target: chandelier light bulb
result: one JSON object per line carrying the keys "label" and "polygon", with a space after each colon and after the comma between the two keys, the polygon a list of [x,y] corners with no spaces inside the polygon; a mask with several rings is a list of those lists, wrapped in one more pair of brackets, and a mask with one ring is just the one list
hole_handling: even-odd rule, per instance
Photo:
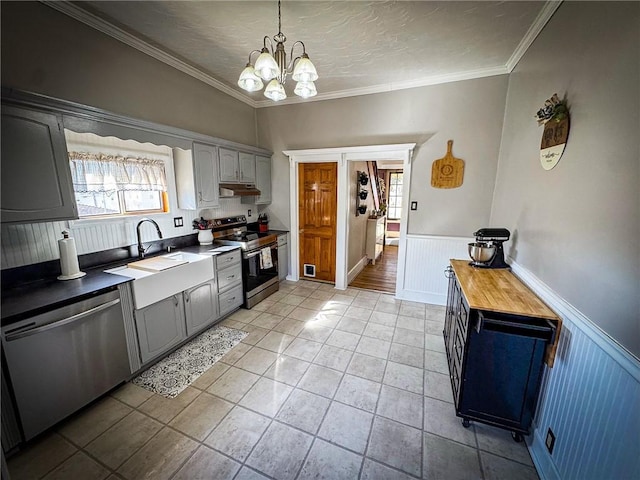
{"label": "chandelier light bulb", "polygon": [[306,53],[303,54],[296,64],[292,76],[292,80],[300,82],[312,82],[318,79],[318,75],[315,67],[311,61]]}
{"label": "chandelier light bulb", "polygon": [[280,75],[280,69],[278,65],[273,57],[269,52],[267,48],[263,48],[261,53],[258,57],[255,64],[255,71],[256,75],[266,81],[273,79]]}
{"label": "chandelier light bulb", "polygon": [[264,95],[271,100],[276,101],[284,100],[287,96],[283,86],[277,79],[272,79],[265,89]]}
{"label": "chandelier light bulb", "polygon": [[316,87],[312,81],[302,81],[297,83],[294,92],[297,95],[303,98],[309,98],[315,96],[317,93]]}
{"label": "chandelier light bulb", "polygon": [[240,76],[238,81],[238,85],[243,89],[249,92],[257,91],[262,89],[264,85],[261,79],[257,76],[256,76],[254,67],[249,63],[242,72]]}

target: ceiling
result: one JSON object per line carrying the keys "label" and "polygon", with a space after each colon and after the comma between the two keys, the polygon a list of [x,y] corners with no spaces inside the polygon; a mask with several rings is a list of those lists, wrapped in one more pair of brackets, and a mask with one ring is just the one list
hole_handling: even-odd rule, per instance
{"label": "ceiling", "polygon": [[[282,1],[282,31],[287,37],[286,47],[288,57],[294,41],[302,40],[320,75],[316,83],[318,95],[305,101],[293,94],[293,82],[290,78],[286,86],[288,98],[278,104],[320,100],[388,91],[459,80],[509,73],[559,5],[558,1],[468,1]],[[262,47],[264,36],[274,37],[278,29],[277,1],[127,1],[43,2],[255,107],[274,106],[273,102],[264,97],[262,92],[247,93],[237,86],[238,77],[248,60],[249,52]]]}

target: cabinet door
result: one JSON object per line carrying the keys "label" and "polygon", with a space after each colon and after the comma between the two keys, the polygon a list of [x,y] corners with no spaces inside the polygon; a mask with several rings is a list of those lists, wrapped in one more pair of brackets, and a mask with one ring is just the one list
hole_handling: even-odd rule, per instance
{"label": "cabinet door", "polygon": [[239,159],[237,151],[230,150],[223,148],[219,148],[219,178],[220,182],[228,182],[237,183],[239,180],[239,173],[238,168]]}
{"label": "cabinet door", "polygon": [[266,157],[256,156],[255,160],[256,168],[256,187],[260,190],[261,194],[255,199],[255,204],[270,204],[272,199],[271,196],[271,158]]}
{"label": "cabinet door", "polygon": [[184,299],[186,322],[186,328],[187,336],[190,336],[198,331],[203,329],[214,322],[218,316],[218,307],[217,294],[215,280],[212,280],[192,288],[184,292]]}
{"label": "cabinet door", "polygon": [[239,181],[242,183],[248,183],[255,184],[256,180],[256,159],[255,155],[241,152],[239,154]]}
{"label": "cabinet door", "polygon": [[164,353],[186,338],[186,333],[184,317],[183,299],[182,294],[177,294],[141,309],[135,311],[135,320],[139,341],[141,360],[143,364],[152,359]]}
{"label": "cabinet door", "polygon": [[78,218],[75,198],[73,190],[68,157],[61,119],[54,114],[11,106],[3,105],[1,125],[1,152],[2,164],[1,201],[2,223],[24,223]]}
{"label": "cabinet door", "polygon": [[199,144],[194,143],[194,147],[193,151],[195,167],[195,178],[197,201],[198,208],[206,208],[219,206],[219,188],[217,178],[218,154],[217,147],[209,145]]}

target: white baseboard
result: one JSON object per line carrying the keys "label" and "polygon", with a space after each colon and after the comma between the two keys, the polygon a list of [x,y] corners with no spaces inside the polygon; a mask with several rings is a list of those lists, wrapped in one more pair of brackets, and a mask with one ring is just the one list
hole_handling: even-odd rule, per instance
{"label": "white baseboard", "polygon": [[347,278],[347,284],[350,284],[360,272],[364,269],[368,262],[368,258],[364,255],[358,262],[348,273]]}

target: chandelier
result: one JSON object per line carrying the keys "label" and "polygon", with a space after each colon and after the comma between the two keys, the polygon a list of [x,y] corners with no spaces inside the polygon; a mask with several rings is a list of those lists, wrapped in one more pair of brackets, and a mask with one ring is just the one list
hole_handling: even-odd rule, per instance
{"label": "chandelier", "polygon": [[[268,83],[263,95],[274,101],[284,100],[287,96],[284,87],[287,76],[291,75],[292,79],[297,82],[294,93],[303,98],[307,98],[315,96],[317,92],[314,82],[318,77],[317,71],[306,52],[304,42],[296,41],[292,46],[290,55],[291,59],[288,64],[284,44],[287,38],[281,31],[281,8],[279,0],[278,5],[278,32],[272,39],[277,43],[274,51],[273,44],[268,36],[264,37],[262,50],[255,50],[249,53],[249,61],[239,77],[238,84],[241,88],[249,92],[259,91],[264,87],[263,80]],[[298,44],[302,46],[302,54],[294,58],[293,51]],[[259,53],[254,66],[251,62],[251,58],[254,53]],[[266,47],[268,42],[270,48]]]}

